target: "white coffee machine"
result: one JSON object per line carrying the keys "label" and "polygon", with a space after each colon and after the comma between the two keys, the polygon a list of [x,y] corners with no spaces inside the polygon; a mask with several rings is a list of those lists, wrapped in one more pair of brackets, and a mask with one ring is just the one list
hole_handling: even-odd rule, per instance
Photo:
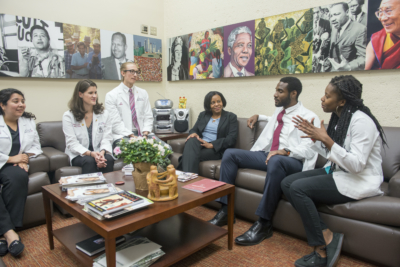
{"label": "white coffee machine", "polygon": [[172,109],[173,105],[172,101],[168,99],[160,99],[155,101],[155,108],[152,109],[153,113],[154,123],[153,122],[154,133],[174,133],[174,110]]}

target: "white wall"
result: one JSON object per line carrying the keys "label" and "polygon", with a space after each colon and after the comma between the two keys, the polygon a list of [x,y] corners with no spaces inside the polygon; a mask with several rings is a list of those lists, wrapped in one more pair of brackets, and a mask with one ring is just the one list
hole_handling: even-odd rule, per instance
{"label": "white wall", "polygon": [[[1,13],[39,18],[49,20],[108,30],[119,31],[132,34],[141,35],[140,28],[141,23],[157,27],[157,36],[148,36],[161,39],[164,39],[164,23],[163,0],[147,0],[143,1],[125,0],[108,1],[102,0],[70,0],[66,1],[56,0],[36,0],[32,1],[26,0],[1,0]],[[0,77],[0,89],[12,87],[22,90],[25,94],[27,106],[27,110],[35,114],[37,118],[36,122],[56,120],[61,120],[63,113],[68,109],[67,104],[72,95],[73,90],[78,80],[62,79],[18,78],[8,78]],[[158,92],[163,94],[164,83],[156,82],[137,82],[136,85],[147,90],[149,94],[152,106],[155,100],[159,98]],[[99,101],[104,103],[105,94],[120,83],[117,81],[111,81],[95,80],[98,86]]]}
{"label": "white wall", "polygon": [[[220,0],[216,1],[206,0],[164,0],[164,28],[165,44],[168,38],[215,27],[228,25],[240,22],[314,7],[338,2],[340,0],[281,0],[277,1],[255,0],[250,1],[236,0]],[[198,115],[203,109],[203,101],[205,94],[212,90],[216,90],[223,93],[228,103],[226,109],[235,113],[240,117],[248,117],[254,114],[272,114],[275,108],[273,100],[273,94],[278,81],[284,76],[264,76],[246,78],[188,81],[166,82],[166,95],[176,103],[180,96],[186,96],[188,105],[193,111],[192,118],[196,119]],[[383,126],[400,126],[400,72],[396,70],[384,70],[380,71],[360,71],[351,73],[364,84],[363,98],[372,111]],[[319,117],[327,122],[331,116],[322,112],[320,100],[332,76],[350,73],[330,73],[326,74],[306,74],[296,75],[302,82],[304,92],[300,95],[300,99],[306,107],[314,111]],[[163,70],[167,68],[167,61],[164,59]],[[166,71],[164,71],[164,77],[166,81]]]}

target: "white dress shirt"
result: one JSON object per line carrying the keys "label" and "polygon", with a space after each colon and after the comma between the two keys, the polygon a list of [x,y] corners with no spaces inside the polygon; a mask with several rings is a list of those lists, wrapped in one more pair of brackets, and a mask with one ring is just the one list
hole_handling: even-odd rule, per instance
{"label": "white dress shirt", "polygon": [[[299,115],[310,122],[314,117],[314,124],[316,127],[320,127],[320,121],[317,115],[313,112],[305,108],[300,101],[291,109],[284,122],[288,128],[284,130],[283,128],[281,134],[285,135],[283,142],[287,143],[286,147],[281,146],[282,140],[280,136],[280,144],[279,148],[286,148],[292,151],[291,152],[290,157],[303,161],[303,171],[313,169],[315,165],[318,155],[311,147],[313,143],[310,138],[302,138],[300,137],[306,135],[301,131],[297,129],[291,119],[293,117]],[[250,151],[270,151],[273,140],[273,136],[277,123],[277,116],[283,109],[283,107],[277,107],[272,117],[268,117],[264,115],[259,115],[259,121],[269,121]]]}
{"label": "white dress shirt", "polygon": [[371,118],[362,111],[356,111],[353,115],[349,126],[343,148],[335,143],[329,152],[324,149],[319,141],[311,146],[314,150],[329,160],[325,167],[330,166],[332,162],[336,163],[336,167],[333,173],[333,178],[338,189],[341,194],[354,199],[361,199],[366,197],[370,197],[383,194],[379,187],[383,181],[382,158],[380,153],[381,149],[381,138],[375,124]]}
{"label": "white dress shirt", "polygon": [[230,61],[229,65],[231,69],[234,76],[235,77],[242,77],[246,76],[245,70],[244,66],[240,72],[243,74],[242,76],[238,75],[238,73],[239,71],[234,67],[233,66]]}

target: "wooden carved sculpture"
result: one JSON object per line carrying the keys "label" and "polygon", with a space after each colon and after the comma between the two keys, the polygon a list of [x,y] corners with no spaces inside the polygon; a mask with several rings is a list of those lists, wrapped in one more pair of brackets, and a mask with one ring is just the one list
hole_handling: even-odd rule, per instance
{"label": "wooden carved sculpture", "polygon": [[147,174],[147,179],[149,190],[148,198],[154,201],[167,201],[175,199],[178,197],[177,184],[177,178],[176,171],[173,165],[169,165],[166,172],[158,173],[156,169],[152,169],[148,175]]}

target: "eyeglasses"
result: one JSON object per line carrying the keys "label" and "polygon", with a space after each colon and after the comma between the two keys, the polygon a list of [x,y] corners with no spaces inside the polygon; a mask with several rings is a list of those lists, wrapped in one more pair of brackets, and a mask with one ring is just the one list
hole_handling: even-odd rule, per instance
{"label": "eyeglasses", "polygon": [[136,71],[132,69],[130,70],[122,70],[125,72],[130,72],[131,74],[135,74],[135,72],[138,76],[139,75],[141,74],[141,70],[140,69]]}
{"label": "eyeglasses", "polygon": [[390,6],[390,8],[383,10],[384,9],[380,10],[379,10],[375,12],[376,17],[379,19],[383,16],[383,14],[388,18],[393,16],[393,11],[397,9],[397,8],[393,9],[392,10]]}

